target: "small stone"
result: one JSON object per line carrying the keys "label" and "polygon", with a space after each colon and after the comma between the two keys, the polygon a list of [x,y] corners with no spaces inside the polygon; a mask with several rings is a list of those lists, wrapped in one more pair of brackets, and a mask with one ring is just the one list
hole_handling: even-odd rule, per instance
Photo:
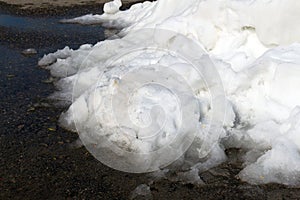
{"label": "small stone", "polygon": [[37,50],[33,49],[34,48],[30,48],[25,50],[24,51],[23,49],[22,54],[28,56],[37,54]]}
{"label": "small stone", "polygon": [[44,143],[40,143],[41,146],[48,147],[48,145]]}
{"label": "small stone", "polygon": [[52,127],[51,127],[48,128],[49,131],[54,131],[52,132],[56,131],[56,128]]}
{"label": "small stone", "polygon": [[10,78],[14,78],[16,76],[12,74],[9,74],[5,77]]}
{"label": "small stone", "polygon": [[56,80],[52,77],[50,77],[50,78],[42,81],[42,83],[46,83],[47,84],[52,83]]}
{"label": "small stone", "polygon": [[32,106],[35,108],[40,108],[47,107],[45,108],[51,107],[51,105],[47,103],[41,102],[37,103],[36,103]]}
{"label": "small stone", "polygon": [[35,108],[34,107],[30,107],[27,111],[27,112],[34,111],[35,111]]}
{"label": "small stone", "polygon": [[23,129],[25,125],[23,124],[19,125],[18,125],[17,129],[18,127],[18,130],[22,130]]}

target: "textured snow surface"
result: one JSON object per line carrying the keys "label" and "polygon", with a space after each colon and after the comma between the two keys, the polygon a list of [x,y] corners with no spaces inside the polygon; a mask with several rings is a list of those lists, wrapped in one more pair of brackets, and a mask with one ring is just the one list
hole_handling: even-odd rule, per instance
{"label": "textured snow surface", "polygon": [[[75,23],[92,24],[96,23],[120,29],[118,36],[93,45],[83,45],[77,50],[65,49],[45,56],[38,64],[49,65],[52,75],[61,78],[58,84],[61,90],[55,96],[73,102],[68,111],[61,116],[62,125],[72,130],[77,129],[81,137],[91,134],[101,137],[107,136],[112,143],[131,152],[150,152],[162,147],[175,135],[193,132],[195,138],[189,149],[174,163],[167,168],[185,171],[183,176],[193,182],[202,182],[196,174],[226,161],[225,149],[234,147],[246,149],[245,166],[239,175],[242,180],[255,184],[274,182],[291,185],[300,185],[300,12],[300,1],[294,0],[161,0],[133,5],[129,10],[119,12],[120,2],[116,0],[104,6],[104,15],[88,15],[65,21]],[[216,80],[221,77],[225,99],[220,95],[210,95],[210,90],[213,86],[208,83],[205,87],[189,63],[167,51],[152,50],[132,51],[158,41],[143,32],[134,32],[141,29],[168,30],[177,34],[172,41],[162,35],[160,43],[169,42],[164,49],[175,47],[190,54],[209,55],[210,59],[202,61],[209,66],[211,59],[218,73],[204,73],[204,80]],[[160,85],[150,84],[129,92],[133,84],[144,82],[147,76],[157,80],[169,79],[170,90]],[[151,140],[139,140],[163,125],[164,135]],[[126,137],[116,128],[115,117],[119,121],[125,122],[122,126],[137,137]],[[131,95],[126,112],[120,112],[126,108],[122,103],[127,92]],[[118,113],[112,114],[109,104],[114,100]],[[182,121],[181,114],[182,110],[190,113],[189,118]],[[160,66],[169,66],[180,75],[181,79],[172,72]],[[201,46],[205,51],[195,52],[194,44]],[[137,158],[128,162],[146,162]],[[178,95],[182,104],[176,104]],[[154,162],[156,157],[150,157],[150,162]],[[188,40],[175,39],[182,36]],[[208,131],[204,131],[206,126],[210,127]],[[192,88],[185,87],[187,82]],[[184,128],[178,129],[183,122]],[[145,129],[150,124],[152,129]]]}

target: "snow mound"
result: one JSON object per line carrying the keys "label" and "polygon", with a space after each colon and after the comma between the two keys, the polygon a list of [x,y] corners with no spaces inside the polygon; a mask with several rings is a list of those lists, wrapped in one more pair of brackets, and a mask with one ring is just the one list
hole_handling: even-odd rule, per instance
{"label": "snow mound", "polygon": [[[245,156],[245,167],[239,174],[240,178],[253,184],[260,184],[273,182],[290,185],[300,185],[300,94],[297,90],[300,85],[300,2],[296,0],[283,1],[279,0],[262,1],[258,0],[191,0],[187,1],[175,0],[161,0],[133,5],[129,10],[119,12],[120,2],[116,0],[105,5],[105,13],[101,15],[87,15],[64,22],[90,24],[99,23],[107,27],[120,29],[118,37],[100,42],[93,46],[83,46],[74,52],[68,48],[46,56],[38,64],[49,65],[52,75],[61,78],[58,84],[61,89],[59,96],[73,102],[68,111],[62,114],[61,123],[67,128],[77,131],[87,147],[97,158],[102,156],[105,163],[115,168],[133,172],[150,171],[164,167],[181,171],[191,170],[185,175],[193,182],[202,182],[196,174],[226,161],[225,149],[234,147],[244,149],[248,152]],[[151,154],[171,143],[177,144],[172,150]],[[118,146],[112,151],[111,146]],[[153,132],[157,134],[151,138]],[[141,154],[133,156],[136,152]]]}

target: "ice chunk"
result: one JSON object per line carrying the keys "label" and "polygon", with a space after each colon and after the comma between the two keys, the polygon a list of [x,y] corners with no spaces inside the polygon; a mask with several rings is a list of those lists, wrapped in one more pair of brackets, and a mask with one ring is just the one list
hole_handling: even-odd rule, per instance
{"label": "ice chunk", "polygon": [[131,196],[130,199],[132,200],[139,199],[152,200],[153,198],[152,194],[151,193],[150,187],[148,185],[142,184],[140,185],[133,191]]}
{"label": "ice chunk", "polygon": [[110,14],[114,14],[119,11],[119,9],[122,5],[122,4],[121,0],[114,0],[112,1],[104,4],[104,5],[103,9],[104,13]]}
{"label": "ice chunk", "polygon": [[299,149],[294,142],[288,140],[283,137],[276,140],[276,142],[271,150],[267,151],[263,156],[259,157],[255,163],[249,165],[244,169],[242,171],[239,175],[242,179],[248,182],[253,184],[270,183],[279,183],[289,185],[300,185],[300,168],[299,170],[300,162],[300,156]]}
{"label": "ice chunk", "polygon": [[58,58],[59,59],[65,59],[71,55],[71,53],[73,50],[68,47],[63,48],[65,49],[59,50],[57,52],[48,54],[49,55],[44,55],[44,56],[38,63],[39,66],[47,66],[52,64],[56,62]]}

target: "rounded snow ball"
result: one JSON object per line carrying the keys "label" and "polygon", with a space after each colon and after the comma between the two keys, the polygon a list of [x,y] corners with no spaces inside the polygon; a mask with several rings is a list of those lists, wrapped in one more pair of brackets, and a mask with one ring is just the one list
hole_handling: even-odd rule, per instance
{"label": "rounded snow ball", "polygon": [[104,5],[103,9],[104,13],[109,14],[114,14],[118,12],[120,7],[122,6],[122,4],[121,0],[116,0],[109,2],[104,4]]}

